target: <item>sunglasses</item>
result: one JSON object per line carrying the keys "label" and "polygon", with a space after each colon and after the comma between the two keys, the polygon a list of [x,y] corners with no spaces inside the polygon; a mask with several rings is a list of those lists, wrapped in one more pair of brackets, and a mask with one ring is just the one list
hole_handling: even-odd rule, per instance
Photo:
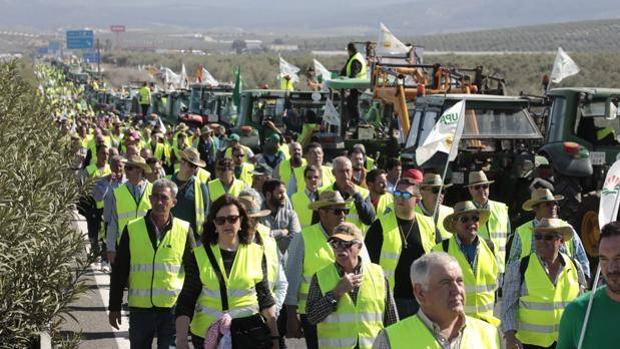
{"label": "sunglasses", "polygon": [[126,170],[124,171],[132,171],[138,169],[138,167],[129,165],[125,165],[124,169]]}
{"label": "sunglasses", "polygon": [[192,168],[197,168],[197,166],[192,163],[188,162],[190,161],[184,160],[182,161],[188,166]]}
{"label": "sunglasses", "polygon": [[476,191],[481,189],[485,189],[485,190],[489,188],[489,185],[487,184],[482,184],[478,185],[475,185],[471,187],[475,190],[476,190]]}
{"label": "sunglasses", "polygon": [[329,242],[333,249],[349,249],[353,246],[359,243],[357,240],[348,241],[338,240],[332,240]]}
{"label": "sunglasses", "polygon": [[534,236],[535,240],[539,240],[538,241],[542,240],[547,241],[553,241],[561,238],[560,237],[560,236],[556,234],[547,234],[535,233]]}
{"label": "sunglasses", "polygon": [[471,216],[465,215],[458,217],[458,221],[461,223],[466,224],[470,222],[470,221],[474,223],[479,222],[480,218],[478,215],[473,215]]}
{"label": "sunglasses", "polygon": [[336,215],[342,215],[340,214],[348,215],[350,211],[348,208],[329,208],[326,210]]}
{"label": "sunglasses", "polygon": [[414,194],[406,191],[394,191],[393,194],[394,198],[397,198],[395,199],[401,198],[405,200],[408,200],[415,196]]}
{"label": "sunglasses", "polygon": [[239,220],[239,216],[237,215],[232,215],[230,216],[218,216],[214,217],[214,222],[215,224],[220,226],[225,224],[226,222],[230,224],[235,224]]}

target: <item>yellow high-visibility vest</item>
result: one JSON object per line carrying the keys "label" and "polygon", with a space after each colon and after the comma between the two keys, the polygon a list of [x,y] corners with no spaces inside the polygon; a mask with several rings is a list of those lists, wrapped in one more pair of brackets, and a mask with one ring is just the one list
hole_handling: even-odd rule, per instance
{"label": "yellow high-visibility vest", "polygon": [[297,312],[305,315],[309,286],[312,277],[317,271],[334,262],[335,258],[333,250],[328,243],[321,224],[317,223],[306,228],[301,232],[304,243],[304,255],[302,271],[302,278],[298,292],[298,307]]}
{"label": "yellow high-visibility vest", "polygon": [[377,204],[376,210],[376,216],[377,218],[382,216],[388,212],[394,209],[394,198],[392,194],[386,192],[385,194],[381,195]]}
{"label": "yellow high-visibility vest", "polygon": [[563,258],[565,264],[561,272],[557,277],[556,285],[552,284],[545,270],[536,254],[530,254],[528,266],[522,278],[527,290],[527,294],[521,295],[519,299],[519,307],[517,313],[518,323],[516,336],[522,343],[545,347],[549,346],[558,339],[559,323],[565,307],[579,295],[580,288],[578,278],[577,267],[567,255],[561,253],[559,258]]}
{"label": "yellow high-visibility vest", "polygon": [[277,244],[275,239],[270,236],[270,228],[258,222],[256,229],[262,241],[262,247],[263,247],[267,264],[267,277],[271,293],[274,295],[275,283],[280,266],[280,259]]}
{"label": "yellow high-visibility vest", "polygon": [[223,195],[228,194],[237,197],[245,187],[245,184],[242,180],[234,179],[232,184],[230,187],[228,192],[226,192],[223,185],[220,180],[216,178],[216,179],[212,180],[208,182],[208,188],[210,201],[213,202]]}
{"label": "yellow high-visibility vest", "polygon": [[[317,325],[319,347],[325,349],[347,349],[354,348],[357,344],[359,349],[370,349],[379,332],[383,329],[383,318],[385,307],[386,290],[384,273],[380,266],[372,263],[366,263],[361,266],[362,279],[357,296],[356,303],[352,300],[349,294],[345,293],[338,301],[336,310],[328,315],[324,320]],[[316,273],[318,284],[322,294],[334,289],[339,282],[340,277],[334,264],[330,264]]]}
{"label": "yellow high-visibility vest", "polygon": [[117,244],[120,240],[121,235],[128,222],[137,218],[144,217],[149,209],[151,209],[150,197],[152,190],[152,183],[147,182],[142,195],[137,203],[128,188],[127,184],[124,184],[114,189],[113,195],[114,195],[116,206],[118,232],[117,237]]}
{"label": "yellow high-visibility vest", "polygon": [[204,338],[209,326],[223,315],[223,310],[219,284],[217,275],[208,258],[205,248],[211,249],[223,275],[226,288],[229,306],[228,314],[233,318],[246,317],[259,313],[258,299],[256,294],[255,285],[263,279],[262,266],[263,248],[256,244],[252,243],[248,245],[240,244],[237,250],[232,268],[228,276],[224,267],[219,246],[213,245],[196,247],[194,251],[203,287],[196,303],[195,312],[190,325],[191,334]]}
{"label": "yellow high-visibility vest", "polygon": [[[86,170],[90,178],[99,179],[112,173],[110,166],[106,163],[103,169],[99,169],[96,164],[96,163],[86,166]],[[96,201],[96,208],[101,209],[104,207],[104,201],[102,200],[100,201]]]}
{"label": "yellow high-visibility vest", "polygon": [[154,249],[148,234],[145,219],[143,217],[130,221],[127,227],[129,236],[130,262],[128,301],[130,307],[144,308],[161,307],[170,308],[175,304],[184,282],[184,272],[182,266],[183,255],[189,230],[189,223],[179,219],[173,218],[172,227]]}
{"label": "yellow high-visibility vest", "polygon": [[453,235],[445,229],[444,224],[444,218],[453,213],[453,208],[444,205],[440,205],[439,208],[437,227],[435,227],[435,223],[432,214],[427,216],[421,206],[422,204],[420,201],[415,207],[415,211],[423,215],[428,224],[432,227],[433,230],[437,229],[440,232],[441,238],[440,240],[444,240],[449,238]]}
{"label": "yellow high-visibility vest", "polygon": [[346,67],[346,77],[350,77],[351,73],[351,69],[353,61],[357,60],[361,65],[360,71],[352,78],[363,79],[367,78],[367,67],[366,60],[361,53],[357,52],[355,55],[351,56],[347,62]]}
{"label": "yellow high-visibility vest", "polygon": [[[286,160],[283,160],[280,164],[278,168],[278,174],[281,181],[287,185],[291,179],[291,173],[295,176],[297,187],[304,187],[305,181],[303,174],[304,171],[293,171],[296,169],[291,167],[290,159]],[[302,164],[300,168],[305,168],[307,165],[307,160],[302,158]]]}
{"label": "yellow high-visibility vest", "polygon": [[478,235],[493,242],[495,255],[499,266],[500,273],[504,272],[505,265],[506,247],[509,230],[509,225],[508,206],[505,204],[500,202],[489,200],[488,205],[491,213],[485,225],[480,225]]}
{"label": "yellow high-visibility vest", "polygon": [[297,192],[291,196],[291,202],[294,210],[297,214],[301,227],[304,228],[309,226],[312,224],[313,210],[308,207],[311,202],[310,198],[306,195],[306,190],[297,191]]}
{"label": "yellow high-visibility vest", "polygon": [[240,180],[245,183],[248,187],[252,186],[253,177],[254,165],[246,162],[241,164],[241,172],[238,178],[236,179]]}
{"label": "yellow high-visibility vest", "polygon": [[[520,259],[530,255],[532,252],[532,247],[534,227],[534,220],[526,222],[517,228],[515,233],[519,235],[521,244],[521,252],[519,258]],[[564,243],[569,256],[573,256],[575,252],[575,247],[572,239]]]}

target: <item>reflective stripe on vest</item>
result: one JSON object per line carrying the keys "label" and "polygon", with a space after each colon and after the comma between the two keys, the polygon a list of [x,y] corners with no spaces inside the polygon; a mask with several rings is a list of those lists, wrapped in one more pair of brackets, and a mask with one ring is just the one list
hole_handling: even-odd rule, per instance
{"label": "reflective stripe on vest", "polygon": [[[96,163],[86,167],[86,170],[89,176],[90,177],[98,180],[99,179],[112,173],[110,166],[106,163],[103,169],[102,170],[97,167]],[[102,200],[100,201],[96,201],[96,208],[101,209],[104,207],[104,201]]]}
{"label": "reflective stripe on vest", "polygon": [[305,190],[298,191],[291,196],[291,202],[294,210],[297,214],[301,227],[304,228],[311,225],[312,220],[313,212],[309,207],[310,199],[307,195]]}
{"label": "reflective stripe on vest", "polygon": [[491,213],[489,218],[485,224],[480,226],[478,235],[486,239],[490,239],[493,243],[495,256],[497,260],[500,272],[503,273],[505,265],[506,248],[509,226],[508,207],[503,203],[489,200],[488,205]]}
{"label": "reflective stripe on vest", "polygon": [[220,294],[220,288],[217,276],[206,254],[205,248],[211,248],[222,273],[226,284],[229,307],[228,313],[234,318],[248,316],[258,313],[258,302],[254,286],[263,279],[262,267],[263,248],[256,244],[252,243],[248,245],[240,244],[237,250],[230,274],[226,273],[220,251],[217,245],[202,246],[196,247],[194,251],[202,285],[202,291],[197,300],[195,312],[190,325],[191,333],[200,337],[204,338],[208,327],[222,315],[222,304]]}
{"label": "reflective stripe on vest", "polygon": [[115,198],[117,218],[118,233],[117,236],[117,243],[120,241],[121,235],[126,225],[132,220],[145,216],[148,210],[151,209],[150,197],[152,190],[152,183],[146,182],[145,188],[138,204],[136,202],[129,189],[126,183],[114,189],[113,194]]}
{"label": "reflective stripe on vest", "polygon": [[[228,193],[225,191],[225,190],[223,185],[219,179],[215,179],[208,182],[209,197],[211,202],[212,203],[220,197]],[[229,189],[228,194],[237,197],[245,187],[245,183],[237,179],[234,179],[232,184]]]}
{"label": "reflective stripe on vest", "polygon": [[[497,280],[499,273],[499,269],[497,265],[497,261],[493,253],[482,238],[478,239],[476,270],[472,270],[472,267],[461,250],[455,237],[454,236],[448,240],[448,249],[447,253],[456,258],[462,270],[466,293],[465,302],[465,314],[486,321],[495,326],[499,326],[500,320],[493,315],[495,300],[495,291],[497,288]],[[443,243],[439,243],[432,249],[435,251],[443,251]]]}
{"label": "reflective stripe on vest", "polygon": [[[386,328],[386,332],[390,345],[391,349],[441,349],[443,348],[429,329],[420,319],[417,315],[406,318]],[[483,321],[467,316],[466,317],[466,323],[461,341],[460,348],[466,349],[473,348],[496,349],[500,349],[500,341],[497,328]]]}
{"label": "reflective stripe on vest", "polygon": [[275,239],[270,236],[270,231],[268,227],[260,223],[257,226],[257,233],[259,234],[263,244],[262,245],[265,254],[267,265],[267,277],[269,285],[270,290],[274,296],[275,283],[276,277],[279,270],[280,264],[280,259],[277,244]]}
{"label": "reflective stripe on vest", "polygon": [[302,273],[302,281],[299,288],[298,295],[298,314],[306,314],[306,304],[309,288],[309,284],[313,275],[318,271],[330,264],[334,263],[335,259],[332,247],[327,242],[326,236],[320,223],[318,223],[301,230],[304,244],[304,253]]}
{"label": "reflective stripe on vest", "polygon": [[127,227],[129,236],[130,264],[128,302],[130,307],[145,308],[160,307],[169,308],[174,305],[183,285],[184,273],[182,266],[182,259],[190,224],[180,219],[173,218],[172,227],[164,236],[155,251],[149,237],[144,217],[129,221]]}
{"label": "reflective stripe on vest", "polygon": [[[533,241],[534,221],[528,221],[517,228],[516,233],[519,235],[521,244],[521,251],[519,259],[521,259],[535,252],[535,247]],[[560,248],[560,252],[566,253],[570,256],[574,256],[575,252],[575,247],[572,239],[563,244]]]}
{"label": "reflective stripe on vest", "polygon": [[357,60],[361,65],[361,69],[360,70],[353,78],[362,79],[366,79],[367,77],[367,67],[366,60],[361,53],[357,52],[355,55],[351,56],[347,62],[346,67],[345,74],[346,72],[346,77],[350,77],[351,75],[351,70],[353,61]]}
{"label": "reflective stripe on vest", "polygon": [[529,258],[529,263],[524,275],[524,286],[527,290],[527,294],[519,296],[518,323],[516,336],[522,343],[545,347],[549,346],[558,339],[558,333],[559,323],[565,306],[576,298],[579,294],[579,286],[577,268],[570,257],[562,253],[559,257],[564,259],[565,264],[557,278],[556,286],[552,284],[537,255],[532,253]]}
{"label": "reflective stripe on vest", "polygon": [[[370,263],[362,264],[362,279],[355,304],[348,293],[344,294],[338,301],[336,310],[330,314],[321,322],[317,326],[318,339],[320,348],[337,349],[353,348],[359,342],[359,349],[368,349],[372,347],[372,339],[376,337],[383,327],[383,315],[385,308],[386,291],[385,286],[385,279],[381,266]],[[322,294],[335,288],[339,281],[340,277],[334,264],[331,264],[316,273],[317,280]]]}

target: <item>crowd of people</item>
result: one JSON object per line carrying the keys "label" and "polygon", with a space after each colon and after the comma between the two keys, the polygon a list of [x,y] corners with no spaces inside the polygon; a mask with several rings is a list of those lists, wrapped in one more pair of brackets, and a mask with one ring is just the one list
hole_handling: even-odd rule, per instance
{"label": "crowd of people", "polygon": [[[110,273],[109,324],[118,329],[125,292],[129,311],[129,338],[133,348],[150,348],[156,336],[158,348],[189,348],[269,348],[286,347],[285,338],[304,338],[307,348],[576,348],[589,295],[587,291],[592,276],[590,264],[576,230],[557,216],[563,197],[545,188],[534,190],[521,209],[533,213],[531,221],[512,229],[507,206],[522,203],[491,201],[493,183],[484,171],[471,171],[463,188],[471,199],[444,206],[442,190],[455,190],[437,173],[424,173],[417,168],[404,169],[399,159],[389,159],[381,169],[360,144],[327,163],[321,143],[286,141],[276,134],[268,138],[270,153],[256,153],[240,143],[240,138],[217,123],[194,129],[182,124],[165,129],[154,114],[152,119],[122,120],[112,115],[80,113],[57,116],[57,123],[70,135],[76,158],[72,165],[81,184],[93,183],[89,193],[80,201],[79,210],[87,219],[91,253],[100,255],[102,268]],[[620,223],[614,222],[602,228],[599,254],[606,286],[596,291],[584,348],[612,348],[620,337],[613,328],[620,309]],[[53,69],[41,68],[48,77],[41,89],[50,97],[79,104],[82,96]]]}

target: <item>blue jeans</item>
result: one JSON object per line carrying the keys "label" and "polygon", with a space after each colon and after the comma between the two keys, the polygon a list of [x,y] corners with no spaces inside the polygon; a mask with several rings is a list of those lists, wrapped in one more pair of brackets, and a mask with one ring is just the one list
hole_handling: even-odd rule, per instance
{"label": "blue jeans", "polygon": [[170,311],[137,310],[135,309],[130,309],[129,320],[129,336],[131,349],[151,349],[154,337],[157,337],[157,349],[168,349],[170,345],[174,343],[175,325],[175,319],[172,308]]}
{"label": "blue jeans", "polygon": [[412,315],[416,314],[420,306],[412,295],[412,298],[395,298],[396,307],[398,312],[399,318],[401,320]]}

